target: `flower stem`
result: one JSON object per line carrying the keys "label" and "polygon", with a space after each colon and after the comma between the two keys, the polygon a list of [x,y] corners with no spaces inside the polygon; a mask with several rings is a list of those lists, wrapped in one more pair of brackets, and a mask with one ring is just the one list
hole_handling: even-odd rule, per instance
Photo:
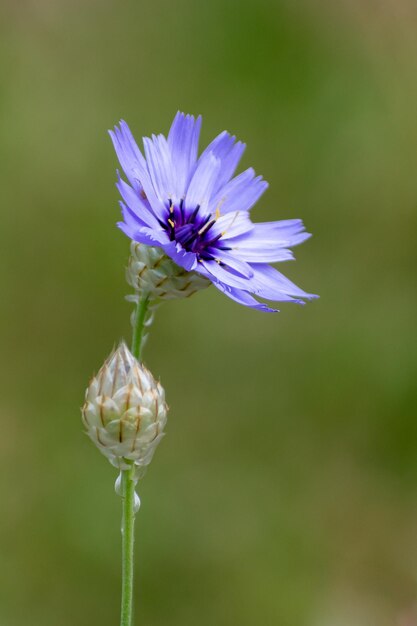
{"label": "flower stem", "polygon": [[144,296],[140,298],[139,297],[135,313],[133,327],[132,347],[131,351],[134,356],[139,360],[140,360],[144,328],[147,311],[148,310],[149,298],[148,296]]}
{"label": "flower stem", "polygon": [[135,504],[135,466],[133,462],[130,468],[122,471],[122,490],[123,506],[122,529],[122,589],[121,612],[121,626],[132,626],[133,602],[133,584],[134,562],[134,530],[135,512],[134,508]]}
{"label": "flower stem", "polygon": [[[135,473],[136,469],[133,462],[129,468],[130,469],[122,470],[122,496],[123,502],[122,525],[122,584],[121,617],[120,626],[132,626],[133,604],[134,551],[135,496],[135,490],[136,482]],[[134,317],[132,344],[131,352],[138,359],[140,359],[143,340],[143,334],[149,301],[148,295],[141,298],[139,297]]]}

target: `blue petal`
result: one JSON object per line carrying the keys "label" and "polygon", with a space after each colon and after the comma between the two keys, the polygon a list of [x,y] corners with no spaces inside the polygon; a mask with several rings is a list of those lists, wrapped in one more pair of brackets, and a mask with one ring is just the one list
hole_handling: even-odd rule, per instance
{"label": "blue petal", "polygon": [[227,183],[229,182],[235,171],[246,147],[244,143],[238,141],[232,148],[226,157],[222,157],[222,165],[220,173],[218,178],[216,182],[215,190],[213,191],[217,192]]}
{"label": "blue petal", "polygon": [[251,280],[245,277],[241,274],[239,275],[234,271],[229,271],[226,266],[223,266],[213,260],[204,260],[199,263],[197,270],[199,271],[208,278],[213,281],[219,281],[231,287],[252,291],[251,286]]}
{"label": "blue petal", "polygon": [[180,244],[174,241],[163,244],[163,248],[166,254],[171,257],[174,261],[176,263],[188,271],[196,270],[197,266],[197,256],[195,253],[184,250]]}
{"label": "blue petal", "polygon": [[185,206],[188,211],[192,211],[198,206],[200,206],[200,216],[209,212],[208,207],[213,188],[219,172],[221,164],[220,160],[214,157],[213,153],[207,153],[204,159],[200,159],[187,191],[185,199]]}
{"label": "blue petal", "polygon": [[139,226],[135,228],[132,222],[124,221],[126,222],[118,222],[117,225],[129,238],[140,243],[146,244],[146,245],[162,247],[167,242],[167,237],[164,231],[157,232],[155,230]]}
{"label": "blue petal", "polygon": [[173,165],[174,165],[178,188],[179,196],[184,197],[187,188],[196,164],[199,137],[202,119],[200,115],[196,121],[193,116],[178,112],[175,117],[168,135],[168,144],[171,151]]}
{"label": "blue petal", "polygon": [[269,265],[265,264],[250,264],[253,271],[252,277],[246,278],[242,277],[213,261],[203,261],[198,266],[198,270],[213,281],[217,280],[230,287],[243,290],[272,301],[279,301],[294,302],[299,304],[303,304],[302,298],[311,299],[313,296],[304,292]]}
{"label": "blue petal", "polygon": [[221,159],[221,169],[213,189],[214,195],[226,183],[228,182],[234,173],[242,155],[246,147],[244,143],[240,142],[235,143],[236,137],[230,135],[227,131],[223,131],[214,139],[204,151],[199,159],[203,159],[209,152],[213,153],[215,157]]}
{"label": "blue petal", "polygon": [[237,289],[223,284],[223,283],[217,281],[213,282],[214,286],[227,296],[233,300],[245,306],[265,312],[273,313],[280,312],[276,309],[270,308],[266,304],[258,302],[256,299],[247,292],[241,289]]}
{"label": "blue petal", "polygon": [[227,251],[219,249],[214,249],[208,248],[207,252],[211,253],[220,261],[235,273],[239,276],[243,277],[247,279],[252,277],[254,273],[251,267],[248,263],[237,258],[234,255]]}
{"label": "blue petal", "polygon": [[305,232],[305,228],[302,219],[292,219],[290,220],[283,220],[271,222],[257,223],[255,226],[256,235],[265,240],[274,241],[281,244],[282,246],[293,247],[303,242],[312,236],[310,233]]}
{"label": "blue petal", "polygon": [[239,258],[250,262],[267,263],[290,260],[294,258],[293,253],[287,248],[297,245],[310,237],[309,233],[304,232],[304,226],[301,220],[287,220],[267,223],[256,223],[250,232],[236,237],[230,237],[226,234],[222,240],[225,245],[232,248],[234,254]]}
{"label": "blue petal", "polygon": [[218,218],[211,231],[213,236],[222,234],[221,243],[228,238],[244,235],[249,236],[254,227],[254,226],[250,219],[249,213],[246,211],[237,211],[234,213],[228,213]]}
{"label": "blue petal", "polygon": [[[319,297],[313,294],[306,293],[273,267],[265,263],[252,263],[251,265],[254,271],[254,276],[251,281],[256,286],[258,295],[267,299],[280,301],[284,299],[289,300],[293,298],[310,300]],[[296,301],[301,304],[303,302],[298,300]]]}
{"label": "blue petal", "polygon": [[150,178],[145,160],[136,144],[126,123],[121,120],[120,128],[115,127],[114,132],[108,131],[111,137],[120,163],[128,178],[135,190],[139,192],[143,191],[147,199],[154,214],[161,219],[165,219],[167,210],[156,194]]}
{"label": "blue petal", "polygon": [[123,219],[127,226],[132,229],[136,230],[137,228],[146,227],[148,226],[144,221],[123,202],[119,201],[122,213]]}
{"label": "blue petal", "polygon": [[213,213],[218,206],[222,214],[239,210],[245,211],[250,209],[264,192],[269,184],[259,176],[254,178],[254,169],[250,168],[245,171],[234,178],[220,189],[211,200],[210,206]]}
{"label": "blue petal", "polygon": [[170,151],[166,140],[163,135],[152,136],[152,140],[146,137],[143,140],[148,169],[153,186],[160,201],[165,204],[169,198],[176,201],[178,196],[177,189],[177,185],[174,175]]}
{"label": "blue petal", "polygon": [[126,122],[122,120],[120,122],[120,129],[116,126],[114,127],[114,131],[109,131],[119,162],[129,180],[133,184],[137,184],[137,178],[138,166],[142,169],[146,171],[146,163],[144,158],[134,139],[132,134]]}
{"label": "blue petal", "polygon": [[147,202],[143,200],[139,193],[134,190],[125,182],[120,177],[116,185],[116,186],[125,202],[131,211],[143,222],[150,227],[160,228],[160,224],[151,210]]}
{"label": "blue petal", "polygon": [[[294,260],[294,255],[291,250],[284,248],[277,247],[275,244],[263,244],[259,249],[255,243],[252,248],[248,246],[246,247],[238,245],[232,247],[233,254],[238,258],[247,262],[248,263],[269,263],[282,262]],[[231,241],[226,243],[231,243]]]}

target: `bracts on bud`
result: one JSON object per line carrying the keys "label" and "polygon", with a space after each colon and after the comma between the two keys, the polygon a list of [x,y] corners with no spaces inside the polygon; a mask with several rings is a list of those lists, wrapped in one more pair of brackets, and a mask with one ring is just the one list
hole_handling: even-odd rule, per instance
{"label": "bracts on bud", "polygon": [[131,255],[126,273],[127,282],[135,289],[138,298],[145,296],[149,298],[150,302],[189,297],[198,291],[207,287],[211,284],[209,280],[192,271],[190,272],[175,264],[173,260],[165,254],[161,248],[149,246],[132,241],[131,246]]}
{"label": "bracts on bud", "polygon": [[167,418],[167,407],[164,390],[151,374],[132,354],[124,342],[108,358],[96,376],[92,379],[86,392],[85,404],[82,409],[82,418],[89,437],[114,466],[122,470],[128,469],[134,464],[137,468],[138,477],[150,462],[157,446],[162,437]]}

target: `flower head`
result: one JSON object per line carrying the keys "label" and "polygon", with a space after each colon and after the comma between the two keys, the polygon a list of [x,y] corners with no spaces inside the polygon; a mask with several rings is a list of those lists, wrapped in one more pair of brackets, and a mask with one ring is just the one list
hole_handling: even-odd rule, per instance
{"label": "flower head", "polygon": [[118,225],[132,241],[160,248],[179,266],[190,272],[197,272],[229,297],[244,305],[266,311],[275,311],[252,296],[273,301],[285,301],[301,303],[316,296],[305,293],[269,264],[294,258],[289,248],[306,240],[310,235],[305,233],[302,221],[298,219],[252,224],[249,211],[269,185],[250,168],[238,175],[233,176],[246,145],[225,131],[219,134],[197,158],[201,119],[178,112],[166,139],[162,134],[143,139],[145,156],[141,153],[126,122],[122,121],[110,134],[119,160],[129,183],[119,178],[117,186],[122,198],[121,204],[123,219]]}
{"label": "flower head", "polygon": [[88,436],[113,465],[121,469],[127,469],[133,463],[139,468],[145,468],[150,462],[157,445],[162,438],[167,416],[167,408],[164,391],[160,383],[156,382],[151,374],[131,353],[123,342],[107,359],[97,375],[92,379],[86,392],[85,404],[82,409],[82,417]]}

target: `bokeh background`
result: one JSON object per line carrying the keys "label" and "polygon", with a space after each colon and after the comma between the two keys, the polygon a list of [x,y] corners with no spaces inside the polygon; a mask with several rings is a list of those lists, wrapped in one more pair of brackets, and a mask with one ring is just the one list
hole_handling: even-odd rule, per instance
{"label": "bokeh background", "polygon": [[123,278],[129,242],[115,227],[118,195],[114,186],[116,159],[106,131],[123,116],[137,136],[167,131],[177,109],[204,115],[202,146],[225,127],[249,144],[241,167],[253,165],[271,184],[253,214],[259,221],[301,217],[314,237],[297,250],[297,261],[281,268],[298,284],[322,297],[306,307],[284,306],[278,316],[243,309],[212,288],[184,302],[168,303],[159,310],[144,360],[163,381],[171,408],[167,435],[139,489],[142,501],[137,528],[137,623],[152,626],[254,626],[414,626],[417,622],[417,440],[416,389],[417,81],[417,5],[411,0],[285,0],[229,1],[3,0],[0,11],[0,183],[2,206],[0,228],[0,387],[0,494],[0,625],[5,626],[114,626],[119,621],[120,501],[113,491],[115,471],[83,435],[79,410],[87,381],[120,337],[130,340],[128,290]]}

